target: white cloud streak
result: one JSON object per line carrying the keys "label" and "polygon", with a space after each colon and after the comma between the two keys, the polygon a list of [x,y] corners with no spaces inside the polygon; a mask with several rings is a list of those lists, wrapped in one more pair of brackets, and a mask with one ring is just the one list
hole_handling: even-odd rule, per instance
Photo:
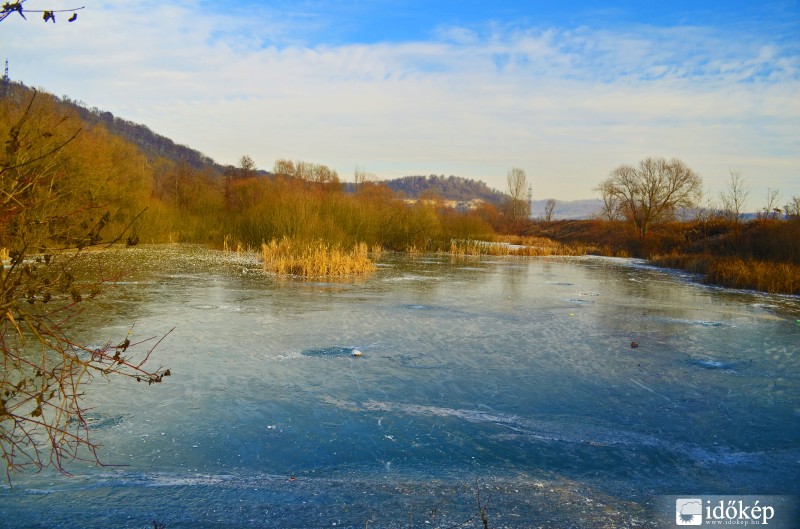
{"label": "white cloud streak", "polygon": [[797,50],[754,38],[731,38],[704,27],[628,27],[615,32],[586,28],[442,27],[426,42],[328,45],[304,43],[303,32],[316,30],[314,17],[259,12],[222,14],[209,12],[198,2],[95,3],[80,13],[80,24],[2,23],[0,38],[12,64],[12,77],[114,112],[230,164],[246,152],[267,169],[281,156],[329,164],[347,178],[357,163],[382,176],[441,173],[480,178],[502,190],[506,171],[513,165],[525,168],[535,184],[535,196],[568,199],[594,196],[592,189],[613,167],[651,155],[682,158],[702,174],[714,193],[725,185],[729,168],[740,168],[752,184],[754,200],[767,187],[782,189],[785,196],[800,195],[800,66]]}

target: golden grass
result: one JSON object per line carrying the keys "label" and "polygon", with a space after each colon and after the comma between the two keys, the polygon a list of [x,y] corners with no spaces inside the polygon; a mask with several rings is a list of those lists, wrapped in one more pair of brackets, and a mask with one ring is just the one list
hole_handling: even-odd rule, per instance
{"label": "golden grass", "polygon": [[243,253],[254,253],[255,249],[248,244],[244,245],[242,242],[238,241],[234,244],[231,235],[225,235],[223,242],[223,251],[226,253],[235,253],[239,255]]}
{"label": "golden grass", "polygon": [[563,244],[544,238],[533,237],[523,238],[516,237],[508,241],[498,242],[492,242],[469,240],[452,240],[448,253],[453,256],[478,256],[482,255],[499,256],[555,256],[562,255],[567,256],[586,255],[595,251],[594,247],[570,244]]}
{"label": "golden grass", "polygon": [[343,249],[337,245],[331,245],[319,240],[307,243],[301,242],[284,237],[279,241],[274,239],[268,244],[262,244],[262,252],[263,265],[267,271],[284,276],[295,276],[309,278],[340,278],[353,275],[363,275],[374,271],[376,267],[373,261],[369,258],[367,244],[361,243],[348,250]]}
{"label": "golden grass", "polygon": [[374,244],[370,249],[370,253],[374,259],[379,259],[380,257],[384,252],[384,248],[379,244]]}
{"label": "golden grass", "polygon": [[653,259],[654,263],[660,266],[672,268],[677,268],[702,275],[704,282],[733,288],[750,289],[771,293],[794,294],[800,294],[800,266],[795,264],[763,261],[733,257],[716,257],[708,254],[690,255],[677,255],[659,256]]}
{"label": "golden grass", "polygon": [[8,249],[6,248],[0,248],[0,263],[1,263],[10,259],[10,253]]}

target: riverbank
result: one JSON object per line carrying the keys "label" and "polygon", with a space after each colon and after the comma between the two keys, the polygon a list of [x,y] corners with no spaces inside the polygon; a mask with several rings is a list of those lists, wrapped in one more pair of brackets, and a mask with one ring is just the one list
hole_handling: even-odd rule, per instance
{"label": "riverbank", "polygon": [[532,229],[536,234],[566,244],[591,244],[600,249],[600,255],[626,256],[647,259],[657,266],[680,269],[701,275],[703,282],[730,288],[757,290],[761,292],[800,295],[800,219],[776,220],[757,220],[736,223],[716,218],[705,218],[688,221],[664,223],[655,227],[643,237],[631,231],[627,223],[620,221],[589,220],[540,223]]}
{"label": "riverbank", "polygon": [[719,257],[707,254],[693,255],[683,254],[654,257],[651,261],[655,265],[668,268],[676,268],[701,275],[704,283],[717,285],[732,288],[756,290],[769,293],[800,295],[800,266],[789,263],[776,263],[751,259],[747,260],[733,257]]}

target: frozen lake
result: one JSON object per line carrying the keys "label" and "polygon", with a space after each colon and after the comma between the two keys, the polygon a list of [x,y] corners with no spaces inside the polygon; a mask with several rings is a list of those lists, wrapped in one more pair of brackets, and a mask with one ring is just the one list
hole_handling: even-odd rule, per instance
{"label": "frozen lake", "polygon": [[345,284],[278,280],[263,274],[255,261],[194,247],[166,246],[128,250],[113,260],[138,269],[77,322],[75,332],[89,343],[120,339],[134,322],[138,339],[175,330],[154,352],[153,364],[168,366],[174,375],[158,385],[96,381],[87,387],[95,440],[102,443],[101,459],[112,467],[72,466],[73,478],[47,472],[16,476],[14,488],[0,487],[0,527],[59,528],[153,527],[154,520],[168,528],[311,527],[381,528],[483,526],[477,512],[478,491],[491,527],[656,527],[653,509],[659,495],[724,494],[800,494],[800,299],[706,287],[630,260],[596,258],[460,259],[383,255],[377,274]]}

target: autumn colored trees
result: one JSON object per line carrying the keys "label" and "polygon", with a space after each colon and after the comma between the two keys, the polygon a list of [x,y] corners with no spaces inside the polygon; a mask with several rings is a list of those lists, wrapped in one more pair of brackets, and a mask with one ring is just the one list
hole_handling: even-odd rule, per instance
{"label": "autumn colored trees", "polygon": [[92,444],[82,401],[82,384],[92,376],[127,377],[150,383],[161,381],[170,370],[149,370],[145,365],[153,349],[142,351],[131,334],[97,348],[73,341],[66,325],[85,301],[98,295],[105,285],[102,279],[81,276],[80,265],[86,248],[110,241],[106,234],[111,227],[126,226],[114,232],[119,239],[139,217],[137,200],[147,191],[139,171],[133,170],[142,160],[128,144],[106,136],[102,129],[83,132],[74,117],[61,114],[53,98],[43,94],[13,92],[0,99],[0,180],[0,363],[0,454],[9,480],[14,471],[27,467],[41,468],[49,465],[64,472],[66,462],[76,459],[97,460],[96,445]]}

